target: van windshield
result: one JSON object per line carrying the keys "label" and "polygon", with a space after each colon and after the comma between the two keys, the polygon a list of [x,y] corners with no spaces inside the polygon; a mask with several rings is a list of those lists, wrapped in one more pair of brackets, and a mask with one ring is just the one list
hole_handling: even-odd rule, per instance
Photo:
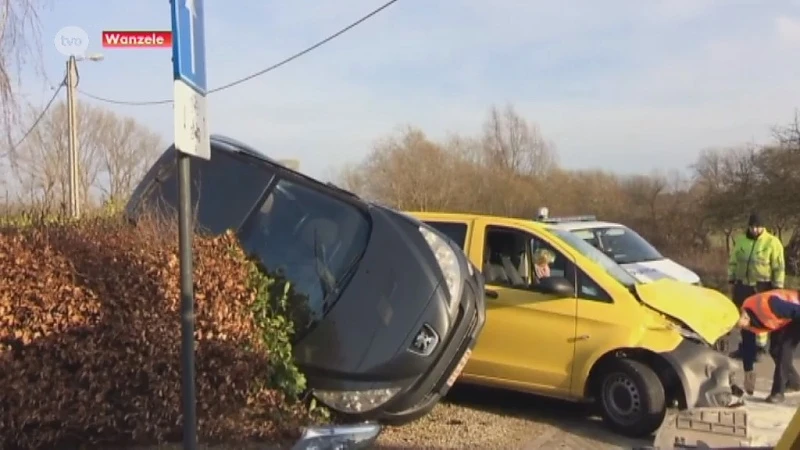
{"label": "van windshield", "polygon": [[665,258],[662,254],[646,240],[637,233],[631,229],[623,226],[611,226],[609,227],[604,227],[585,229],[573,229],[571,231],[613,257],[619,264],[627,264],[660,260]]}
{"label": "van windshield", "polygon": [[637,283],[636,279],[632,276],[616,262],[600,250],[588,243],[579,236],[570,231],[553,228],[548,228],[549,231],[581,254],[599,265],[611,276],[625,286],[629,287],[633,286]]}
{"label": "van windshield", "polygon": [[[293,288],[290,307],[295,325],[295,340],[301,339],[328,311],[355,270],[367,246],[371,230],[371,223],[367,215],[356,206],[338,197],[324,187],[312,187],[312,183],[298,182],[280,179],[265,197],[265,190],[279,173],[273,165],[255,158],[217,150],[212,144],[212,158],[208,160],[193,159],[191,163],[192,187],[191,191],[192,205],[197,227],[214,236],[230,229],[235,231],[245,251],[256,257],[268,275],[285,277]],[[155,208],[158,213],[174,213],[178,206],[175,158],[164,155],[157,166],[143,183],[149,183],[137,205],[128,208],[140,214],[145,210]]]}

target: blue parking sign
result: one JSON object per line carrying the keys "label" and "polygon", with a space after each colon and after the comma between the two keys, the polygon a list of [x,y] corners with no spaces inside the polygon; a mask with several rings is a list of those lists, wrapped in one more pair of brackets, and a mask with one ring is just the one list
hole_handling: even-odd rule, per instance
{"label": "blue parking sign", "polygon": [[171,0],[172,12],[173,46],[173,60],[174,78],[182,80],[203,96],[207,93],[206,61],[204,26],[204,11],[203,0]]}

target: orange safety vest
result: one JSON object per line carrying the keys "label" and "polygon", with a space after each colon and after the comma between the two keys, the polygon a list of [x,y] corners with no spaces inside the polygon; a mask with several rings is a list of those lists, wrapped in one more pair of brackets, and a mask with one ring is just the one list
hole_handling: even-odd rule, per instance
{"label": "orange safety vest", "polygon": [[791,320],[779,318],[772,311],[769,304],[769,297],[776,296],[783,300],[791,303],[800,304],[800,298],[797,290],[781,289],[774,289],[753,295],[745,299],[742,305],[742,310],[747,309],[752,312],[764,328],[759,328],[748,326],[747,329],[756,333],[771,332],[779,329],[788,324]]}

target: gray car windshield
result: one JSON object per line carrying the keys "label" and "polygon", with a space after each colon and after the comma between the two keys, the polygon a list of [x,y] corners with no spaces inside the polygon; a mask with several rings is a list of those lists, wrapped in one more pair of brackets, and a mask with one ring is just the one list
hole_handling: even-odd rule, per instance
{"label": "gray car windshield", "polygon": [[[366,248],[371,230],[369,218],[357,207],[341,199],[325,188],[316,189],[307,185],[280,179],[266,199],[262,199],[264,192],[276,175],[275,167],[260,160],[213,149],[212,159],[192,161],[192,203],[198,227],[208,234],[216,235],[230,229],[235,230],[244,249],[257,258],[264,270],[270,275],[283,275],[292,287],[289,307],[295,326],[295,339],[300,339],[330,308],[359,262]],[[163,158],[154,178],[141,201],[141,208],[172,215],[177,210],[178,198],[175,164],[172,153]]]}
{"label": "gray car windshield", "polygon": [[360,209],[345,201],[306,186],[282,179],[260,206],[249,218],[238,234],[247,253],[256,255],[269,274],[286,277],[292,287],[292,313],[297,331],[296,339],[300,339],[307,330],[324,316],[339,297],[342,289],[356,268],[367,246],[371,230],[371,224],[367,216]]}
{"label": "gray car windshield", "polygon": [[636,279],[632,276],[616,262],[604,253],[582,239],[577,235],[572,232],[548,227],[548,231],[557,236],[563,241],[584,256],[599,265],[611,276],[624,285],[629,287],[637,284]]}

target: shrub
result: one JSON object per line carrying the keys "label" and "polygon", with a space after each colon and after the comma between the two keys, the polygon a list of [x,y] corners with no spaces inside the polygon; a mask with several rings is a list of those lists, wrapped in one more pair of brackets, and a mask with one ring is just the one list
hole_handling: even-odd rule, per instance
{"label": "shrub", "polygon": [[[181,423],[179,285],[177,239],[161,225],[149,222],[135,227],[111,218],[4,229],[0,234],[0,370],[0,448],[54,448],[68,446],[175,441],[181,438]],[[276,303],[262,287],[268,285],[289,294],[287,283],[264,276],[245,257],[232,234],[213,238],[195,238],[196,364],[198,431],[205,441],[292,437],[307,413],[295,398],[303,389],[305,381],[293,365],[290,346],[285,345],[292,332],[292,320],[275,316],[277,309],[262,306]],[[285,337],[274,343],[273,336]]]}
{"label": "shrub", "polygon": [[[728,262],[728,256],[725,248],[713,248],[708,251],[684,253],[684,254],[675,258],[676,261],[697,273],[705,286],[718,290],[729,296],[731,290],[728,284],[727,266]],[[800,289],[800,278],[791,274],[787,263],[785,283],[785,287],[791,289]]]}
{"label": "shrub", "polygon": [[727,270],[728,257],[724,248],[713,248],[707,251],[699,251],[687,252],[675,258],[678,263],[683,265],[696,273],[700,278],[704,286],[715,289],[727,294],[729,290]]}

